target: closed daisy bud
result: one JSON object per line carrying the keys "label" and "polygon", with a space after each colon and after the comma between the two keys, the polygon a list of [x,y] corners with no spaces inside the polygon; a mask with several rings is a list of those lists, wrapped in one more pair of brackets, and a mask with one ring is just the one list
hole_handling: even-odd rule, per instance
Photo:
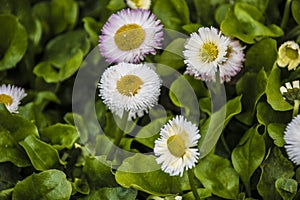
{"label": "closed daisy bud", "polygon": [[299,165],[300,163],[300,131],[299,133],[300,126],[300,115],[297,115],[287,126],[285,132],[284,132],[285,148],[287,152],[289,159],[293,161],[295,164]]}
{"label": "closed daisy bud", "polygon": [[183,52],[185,60],[184,61],[187,66],[186,73],[194,76],[199,79],[206,81],[215,81],[215,75],[218,69],[219,65],[226,62],[227,58],[226,56],[228,47],[230,44],[229,38],[223,35],[216,29],[212,27],[210,28],[205,28],[201,27],[203,28],[199,28],[198,33],[192,33],[190,37],[187,41],[185,45],[185,49]]}
{"label": "closed daisy bud", "polygon": [[124,9],[115,14],[111,15],[105,25],[103,26],[102,33],[99,37],[99,48],[101,53],[103,57],[105,57],[107,62],[112,63],[128,62],[129,63],[138,63],[143,60],[146,55],[150,53],[152,54],[156,54],[156,49],[160,49],[162,45],[163,36],[163,32],[162,30],[163,26],[160,22],[160,20],[157,20],[155,15],[148,10],[137,9],[135,10],[128,9]]}
{"label": "closed daisy bud", "polygon": [[134,9],[139,9],[137,8],[144,9],[149,9],[151,5],[151,0],[126,0],[127,5],[131,8]]}
{"label": "closed daisy bud", "polygon": [[292,41],[288,41],[284,43],[279,47],[278,54],[277,62],[278,66],[283,67],[284,67],[288,66],[288,70],[296,69],[297,67],[300,63],[300,50],[299,46],[296,42]]}
{"label": "closed daisy bud", "polygon": [[163,171],[170,174],[172,176],[183,175],[184,169],[188,170],[195,166],[200,155],[197,148],[198,141],[200,137],[199,131],[196,125],[188,121],[182,116],[177,116],[171,120],[161,129],[160,133],[160,137],[155,142],[154,153],[157,157],[156,162],[162,165],[161,167]]}
{"label": "closed daisy bud", "polygon": [[144,114],[146,112],[157,104],[160,93],[161,81],[158,75],[149,67],[145,64],[139,64],[121,63],[105,70],[102,76],[99,84],[100,92],[99,96],[102,98],[104,103],[108,106],[111,111],[120,117],[124,116],[123,115],[124,111],[128,112],[128,120],[137,116],[141,118]]}
{"label": "closed daisy bud", "polygon": [[300,95],[299,80],[296,80],[292,82],[292,84],[289,82],[285,83],[285,86],[281,86],[280,88],[280,92],[281,92],[285,100],[291,104],[293,104],[295,100],[299,100],[300,102]]}
{"label": "closed daisy bud", "polygon": [[28,94],[26,94],[24,89],[23,88],[15,87],[17,86],[5,85],[3,84],[0,88],[0,103],[2,103],[5,105],[9,112],[14,113],[18,113],[18,107],[20,103],[20,101]]}

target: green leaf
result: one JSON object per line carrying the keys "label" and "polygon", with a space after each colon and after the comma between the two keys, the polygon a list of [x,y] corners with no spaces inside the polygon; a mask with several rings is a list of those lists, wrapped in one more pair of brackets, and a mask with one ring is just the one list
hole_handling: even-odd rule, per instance
{"label": "green leaf", "polygon": [[105,187],[107,188],[101,188],[96,190],[92,190],[90,194],[88,196],[81,198],[78,199],[81,200],[93,200],[97,199],[106,200],[131,200],[136,199],[137,195],[137,191],[132,189],[127,189],[120,187],[111,188]]}
{"label": "green leaf", "polygon": [[224,20],[221,24],[221,31],[225,34],[234,37],[236,37],[246,43],[252,44],[261,39],[265,37],[279,37],[284,34],[281,28],[274,24],[267,26],[263,25],[263,16],[261,12],[255,7],[251,5],[244,3],[236,3],[234,7],[233,11],[228,11],[226,16]]}
{"label": "green leaf", "polygon": [[50,142],[53,146],[54,147],[59,150],[65,148],[71,149],[79,137],[79,135],[75,126],[66,124],[56,123],[58,124],[52,125],[42,130],[40,134],[42,139],[43,139],[48,142]]}
{"label": "green leaf", "polygon": [[269,125],[268,123],[267,129],[269,136],[274,140],[274,144],[279,147],[283,147],[285,143],[285,141],[283,137],[284,135],[284,133],[286,126],[285,124],[275,123],[270,123]]}
{"label": "green leaf", "polygon": [[24,27],[20,24],[18,20],[15,16],[8,14],[3,14],[1,15],[0,16],[0,25],[1,29],[0,34],[0,71],[3,70],[11,68],[16,66],[17,63],[21,60],[25,53],[27,48],[28,42],[28,36],[26,31]]}
{"label": "green leaf", "polygon": [[262,40],[250,47],[246,54],[245,67],[247,71],[255,72],[259,72],[263,68],[269,74],[272,69],[273,65],[277,58],[277,44],[276,40],[269,38],[267,38]]}
{"label": "green leaf", "polygon": [[294,174],[293,166],[291,162],[286,158],[283,156],[279,148],[275,147],[274,147],[269,154],[267,158],[263,163],[261,166],[262,171],[259,182],[258,181],[257,189],[259,193],[263,198],[264,199],[268,199],[277,200],[281,199],[279,194],[276,190],[275,185],[276,180],[279,178],[292,178]]}
{"label": "green leaf", "polygon": [[3,200],[11,200],[12,198],[12,193],[14,189],[15,188],[9,188],[11,189],[1,190],[0,193],[0,199]]}
{"label": "green leaf", "polygon": [[162,117],[164,118],[159,118],[152,121],[148,124],[140,129],[136,135],[134,139],[135,140],[144,145],[150,148],[154,148],[154,141],[159,137],[158,133],[159,133],[162,126],[167,122],[167,118]]}
{"label": "green leaf", "polygon": [[235,98],[228,101],[227,104],[217,111],[212,114],[204,123],[200,128],[200,131],[201,137],[199,141],[198,147],[200,152],[200,158],[204,157],[213,149],[217,142],[222,132],[224,127],[228,124],[232,117],[240,113],[242,108],[241,107],[241,100],[242,96],[239,96]]}
{"label": "green leaf", "polygon": [[37,16],[41,22],[42,23],[43,31],[48,37],[55,34],[60,33],[73,27],[75,24],[77,20],[78,14],[78,5],[76,1],[70,0],[61,1],[59,0],[53,0],[50,2],[40,2],[34,5],[32,9],[35,16]]}
{"label": "green leaf", "polygon": [[283,199],[284,200],[290,200],[294,199],[295,194],[296,196],[297,188],[298,184],[296,180],[292,179],[284,178],[280,178],[276,180],[275,185],[277,191]]}
{"label": "green leaf", "polygon": [[189,16],[190,15],[188,6],[187,5],[186,1],[182,0],[166,0],[162,1],[155,1],[154,5],[153,6],[153,12],[157,17],[157,18],[161,20],[165,27],[170,29],[177,30],[181,30],[181,26],[185,24],[189,24],[190,23]]}
{"label": "green leaf", "polygon": [[221,24],[224,19],[225,19],[226,15],[227,12],[232,8],[232,4],[224,4],[220,5],[217,9],[215,13],[215,19],[219,25],[220,24]]}
{"label": "green leaf", "polygon": [[281,111],[291,110],[294,107],[285,101],[281,93],[280,92],[280,88],[281,84],[280,83],[280,79],[281,69],[278,68],[276,64],[277,63],[274,63],[273,68],[269,77],[268,80],[266,89],[267,101],[272,107],[274,110]]}
{"label": "green leaf", "polygon": [[[266,87],[267,83],[267,76],[263,68],[257,73],[248,72],[237,82],[236,87],[237,94],[239,95],[243,94],[242,101],[242,105],[247,105],[243,107],[243,112],[239,115],[237,117],[239,120],[248,125],[251,125],[255,114],[255,109],[258,102],[265,92]],[[255,85],[255,87],[252,86]],[[251,83],[253,84],[248,84]]]}
{"label": "green leaf", "polygon": [[249,4],[255,7],[262,13],[264,13],[268,5],[269,1],[270,0],[238,0],[235,2],[239,3],[237,2],[241,2]]}
{"label": "green leaf", "polygon": [[289,112],[284,112],[274,111],[269,104],[268,104],[264,102],[259,102],[257,106],[257,119],[259,123],[264,125],[266,126],[271,123],[282,123],[287,124],[289,121],[290,123],[291,113]]}
{"label": "green leaf", "polygon": [[89,185],[91,189],[94,189],[102,187],[113,187],[118,186],[112,173],[111,169],[111,165],[112,165],[110,161],[106,160],[106,156],[98,156],[96,157],[87,157],[83,168],[83,173],[86,177],[88,181]]}
{"label": "green leaf", "polygon": [[160,57],[159,63],[160,63],[169,67],[176,69],[176,70],[182,68],[184,65],[183,59],[183,55],[182,51],[184,50],[184,45],[186,40],[182,38],[178,38],[174,40],[164,49],[164,50]]}
{"label": "green leaf", "polygon": [[292,13],[293,17],[298,24],[300,25],[300,11],[299,13],[300,7],[300,0],[293,0],[291,6]]}
{"label": "green leaf", "polygon": [[30,159],[33,166],[36,170],[44,171],[53,168],[59,168],[60,164],[65,165],[65,164],[59,157],[58,151],[55,149],[50,145],[40,140],[34,136],[30,135],[24,139],[25,140],[18,143],[25,149],[25,150],[27,154]]}
{"label": "green leaf", "polygon": [[93,18],[91,17],[85,17],[81,20],[84,22],[84,28],[87,33],[88,33],[90,38],[93,45],[96,45],[98,42],[98,37],[100,33],[102,25],[103,24],[101,24]]}
{"label": "green leaf", "polygon": [[45,171],[38,174],[34,174],[17,183],[13,191],[12,196],[12,200],[28,199],[33,200],[47,200],[51,199],[60,200],[66,200],[70,199],[71,195],[72,189],[71,183],[66,179],[66,175],[61,171],[52,169],[54,170]]}
{"label": "green leaf", "polygon": [[[207,198],[212,196],[211,191],[209,189],[205,188],[197,188],[197,192],[201,200],[202,199],[207,199]],[[187,193],[182,196],[184,200],[194,200],[195,198],[192,192],[189,192]]]}
{"label": "green leaf", "polygon": [[[176,106],[184,108],[183,113],[185,113],[181,115],[188,116],[191,118],[196,117],[196,119],[199,115],[199,107],[197,97],[194,90],[193,89],[190,84],[185,77],[186,76],[179,76],[171,85],[170,87],[169,94],[171,100]],[[191,119],[190,119],[190,121],[195,121]],[[185,98],[188,97],[190,98]]]}
{"label": "green leaf", "polygon": [[86,195],[90,193],[90,188],[87,181],[83,179],[81,179],[75,178],[74,183],[73,185],[76,191],[82,194],[86,194]]}
{"label": "green leaf", "polygon": [[[0,166],[0,191],[14,187],[17,182],[22,178],[20,174],[19,175],[20,169],[13,164],[9,162],[5,162],[7,163],[1,163]],[[0,199],[2,199],[1,197],[1,193],[0,195]],[[2,150],[1,153],[3,152]],[[2,155],[3,157],[3,154]],[[27,161],[28,163],[28,160]]]}
{"label": "green leaf", "polygon": [[220,197],[228,199],[235,199],[239,192],[239,176],[233,168],[228,160],[219,156],[211,154],[202,159],[198,161],[198,165],[196,166],[194,171],[196,177],[200,180],[204,187],[210,190],[214,194]]}
{"label": "green leaf", "polygon": [[183,31],[184,30],[189,34],[194,33],[192,32],[197,32],[198,30],[201,26],[200,24],[194,23],[190,23],[192,24],[187,24],[182,26]]}
{"label": "green leaf", "polygon": [[9,131],[0,126],[0,148],[1,154],[0,161],[1,163],[9,161],[19,167],[24,167],[29,166],[31,165],[25,151],[23,150],[21,146],[18,145],[18,143]]}
{"label": "green leaf", "polygon": [[240,141],[239,145],[234,149],[231,156],[232,160],[232,164],[244,183],[249,194],[250,190],[251,192],[250,183],[250,179],[254,172],[259,166],[262,162],[264,158],[266,149],[265,148],[265,144],[263,135],[258,134],[258,127],[254,128],[255,127],[251,127],[247,132]]}
{"label": "green leaf", "polygon": [[115,175],[116,180],[122,187],[127,188],[131,187],[154,195],[163,196],[167,195],[174,194],[181,192],[180,185],[179,181],[177,177],[172,177],[160,170],[160,166],[156,162],[154,156],[149,156],[141,154],[137,154],[133,156],[125,159],[122,164],[118,169]]}
{"label": "green leaf", "polygon": [[123,0],[110,0],[108,5],[107,6],[108,9],[114,12],[122,9],[125,8],[126,5],[125,4]]}

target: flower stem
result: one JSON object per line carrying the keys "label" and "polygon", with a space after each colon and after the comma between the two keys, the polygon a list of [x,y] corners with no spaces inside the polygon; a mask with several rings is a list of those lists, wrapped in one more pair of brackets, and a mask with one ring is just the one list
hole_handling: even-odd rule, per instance
{"label": "flower stem", "polygon": [[284,29],[287,23],[289,17],[290,9],[290,5],[292,0],[286,0],[284,11],[283,16],[280,27],[283,29]]}
{"label": "flower stem", "polygon": [[194,179],[195,178],[194,175],[194,171],[195,170],[191,169],[187,171],[188,173],[189,183],[192,190],[194,196],[196,200],[200,200],[199,194],[198,194]]}
{"label": "flower stem", "polygon": [[294,100],[294,106],[293,113],[293,117],[295,117],[299,112],[299,107],[300,101],[298,100]]}

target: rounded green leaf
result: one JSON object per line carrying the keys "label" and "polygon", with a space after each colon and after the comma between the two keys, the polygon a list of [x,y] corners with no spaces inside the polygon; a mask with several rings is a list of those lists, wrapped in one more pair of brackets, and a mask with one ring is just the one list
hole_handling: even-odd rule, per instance
{"label": "rounded green leaf", "polygon": [[165,0],[161,1],[155,1],[155,3],[153,6],[153,11],[156,15],[162,22],[166,28],[169,28],[175,30],[181,30],[181,26],[190,22],[189,17],[189,9],[187,4],[186,1],[182,0]]}
{"label": "rounded green leaf", "polygon": [[196,166],[194,171],[196,177],[200,180],[204,187],[210,190],[214,194],[221,197],[228,199],[235,199],[239,192],[239,177],[235,170],[232,167],[229,160],[216,155],[208,155],[206,158],[198,160],[198,165]]}
{"label": "rounded green leaf", "polygon": [[24,27],[20,24],[18,20],[15,16],[8,14],[2,14],[4,15],[0,15],[0,25],[1,29],[0,34],[0,70],[3,70],[11,68],[16,66],[17,63],[21,60],[25,53],[27,48],[28,42],[28,38],[27,33]]}
{"label": "rounded green leaf", "polygon": [[76,127],[72,125],[57,123],[57,124],[49,126],[41,131],[40,136],[41,134],[41,138],[45,139],[45,140],[50,142],[55,148],[60,150],[61,149],[66,148],[71,149],[76,141],[79,137],[79,133],[77,131]]}
{"label": "rounded green leaf", "polygon": [[96,190],[92,190],[90,194],[88,196],[81,198],[78,199],[81,200],[94,200],[98,199],[105,200],[132,200],[137,198],[137,191],[133,189],[127,189],[120,187],[108,188],[110,187],[103,187],[105,188],[100,188]]}
{"label": "rounded green leaf", "polygon": [[258,127],[254,128],[249,129],[247,133],[245,133],[243,138],[241,140],[239,145],[233,150],[231,158],[232,158],[232,161],[234,168],[240,176],[246,187],[248,194],[251,190],[250,185],[250,179],[255,170],[257,169],[263,160],[265,155],[265,150],[266,152],[265,145],[264,136],[259,134],[257,130]]}
{"label": "rounded green leaf", "polygon": [[156,162],[154,156],[149,156],[141,154],[137,154],[124,160],[122,165],[118,169],[115,175],[116,181],[123,187],[127,188],[132,187],[139,190],[155,195],[160,195],[164,196],[165,195],[176,194],[181,192],[179,180],[177,177],[172,177],[160,170],[160,166]]}
{"label": "rounded green leaf", "polygon": [[47,170],[53,168],[58,168],[62,165],[66,165],[65,164],[59,157],[58,151],[55,149],[50,145],[40,140],[36,137],[32,135],[31,135],[27,137],[26,137],[24,141],[19,142],[19,143],[25,150],[27,154],[30,159],[32,164],[36,170],[40,170],[42,171]]}
{"label": "rounded green leaf", "polygon": [[283,137],[284,137],[284,133],[286,126],[285,124],[275,123],[271,123],[267,126],[267,130],[270,137],[274,140],[274,144],[279,147],[283,147],[285,143],[285,141]]}
{"label": "rounded green leaf", "polygon": [[296,22],[300,25],[300,0],[293,0],[292,3],[291,7],[292,13],[293,16]]}
{"label": "rounded green leaf", "polygon": [[297,187],[298,185],[297,181],[293,179],[284,178],[280,178],[276,180],[275,185],[276,189],[280,195],[283,199],[284,200],[293,200],[293,199],[295,196],[297,191]]}
{"label": "rounded green leaf", "polygon": [[261,166],[262,171],[259,182],[257,186],[257,189],[260,195],[265,199],[279,200],[281,198],[275,187],[275,183],[278,178],[292,178],[294,175],[294,168],[292,164],[281,152],[279,148],[275,147],[269,153],[269,154],[267,158],[263,163]]}
{"label": "rounded green leaf", "polygon": [[17,183],[13,191],[12,196],[12,200],[28,199],[33,200],[69,200],[71,196],[72,188],[71,183],[66,179],[66,175],[61,171],[57,170],[48,170],[38,174],[34,174]]}

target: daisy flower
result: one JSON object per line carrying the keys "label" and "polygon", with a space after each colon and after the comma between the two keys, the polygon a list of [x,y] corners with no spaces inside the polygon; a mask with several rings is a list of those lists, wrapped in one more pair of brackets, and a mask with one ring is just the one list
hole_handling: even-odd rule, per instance
{"label": "daisy flower", "polygon": [[299,165],[300,163],[300,131],[299,133],[300,125],[300,115],[298,115],[288,124],[284,133],[284,139],[286,144],[285,147],[286,150],[289,158],[291,160],[296,164]]}
{"label": "daisy flower", "polygon": [[143,60],[146,55],[150,53],[154,55],[157,49],[161,48],[162,44],[163,36],[163,32],[162,30],[163,26],[160,22],[160,20],[157,20],[155,15],[148,10],[138,9],[134,10],[128,9],[123,9],[116,14],[112,14],[102,29],[102,33],[99,37],[99,47],[101,54],[105,57],[107,62],[112,63],[128,62],[131,63],[138,63]]}
{"label": "daisy flower", "polygon": [[285,100],[290,103],[293,104],[295,100],[300,100],[300,95],[299,80],[295,80],[297,81],[293,81],[292,84],[290,82],[286,82],[285,85],[280,87],[280,91],[282,94]]}
{"label": "daisy flower", "polygon": [[28,94],[26,94],[24,89],[15,86],[7,85],[3,84],[0,88],[0,103],[2,103],[5,105],[9,112],[14,113],[18,113],[18,107],[20,103],[21,99],[22,99]]}
{"label": "daisy flower", "polygon": [[223,81],[229,82],[231,79],[231,77],[235,76],[241,69],[243,66],[242,64],[245,59],[244,56],[245,56],[243,52],[244,47],[241,46],[238,40],[235,40],[231,39],[227,49],[227,53],[225,57],[227,58],[226,61],[225,61],[220,64],[219,63],[220,77],[221,83],[225,82]]}
{"label": "daisy flower", "polygon": [[160,133],[160,137],[155,142],[154,150],[154,154],[158,157],[156,160],[158,164],[162,164],[161,169],[172,176],[178,175],[182,176],[185,168],[187,170],[193,167],[197,161],[200,155],[197,148],[191,148],[197,146],[198,140],[200,137],[199,131],[196,125],[188,121],[182,116],[177,116],[171,120],[161,129]]}
{"label": "daisy flower", "polygon": [[134,9],[140,9],[138,8],[145,9],[149,9],[151,5],[151,0],[126,0],[127,5],[131,8]]}
{"label": "daisy flower", "polygon": [[278,66],[282,67],[286,67],[288,64],[288,70],[296,69],[297,67],[300,63],[300,50],[299,46],[296,42],[292,41],[288,41],[284,43],[279,47],[278,54],[277,62]]}
{"label": "daisy flower", "polygon": [[137,116],[141,117],[151,108],[157,104],[160,93],[161,81],[158,75],[150,67],[145,64],[120,63],[117,65],[115,65],[105,70],[101,78],[99,85],[100,92],[99,96],[103,99],[103,102],[108,106],[110,110],[118,116],[122,117],[124,111],[128,112],[128,120]]}
{"label": "daisy flower", "polygon": [[215,81],[215,73],[217,72],[218,66],[226,61],[227,50],[230,43],[229,38],[223,35],[216,29],[212,27],[210,28],[205,28],[201,27],[203,28],[199,28],[198,33],[192,33],[190,37],[187,41],[185,45],[185,49],[183,52],[185,59],[184,61],[187,66],[186,73],[193,75],[197,78],[206,81],[211,81],[211,80]]}

